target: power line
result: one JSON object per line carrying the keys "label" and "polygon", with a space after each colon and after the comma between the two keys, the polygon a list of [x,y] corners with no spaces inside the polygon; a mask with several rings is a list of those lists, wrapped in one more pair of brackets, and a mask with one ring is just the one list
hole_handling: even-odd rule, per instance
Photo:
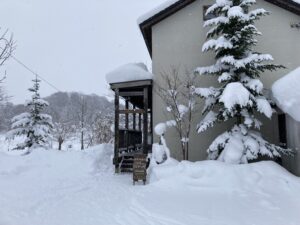
{"label": "power line", "polygon": [[21,61],[13,55],[10,56],[13,58],[13,59],[27,70],[42,80],[47,84],[53,88],[57,91],[62,92],[61,90],[54,85],[52,84],[40,75],[34,71]]}
{"label": "power line", "polygon": [[[53,88],[57,91],[62,92],[61,90],[54,85],[52,84],[40,75],[39,74],[35,72],[20,60],[17,58],[12,54],[11,53],[10,57],[13,58],[13,59],[27,70],[33,74],[37,77],[44,81],[47,84]],[[0,49],[4,50],[1,46]]]}

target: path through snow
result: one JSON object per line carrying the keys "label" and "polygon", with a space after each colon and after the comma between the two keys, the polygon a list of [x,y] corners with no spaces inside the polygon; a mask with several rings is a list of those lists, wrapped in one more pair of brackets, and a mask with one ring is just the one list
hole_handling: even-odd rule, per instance
{"label": "path through snow", "polygon": [[[216,186],[217,181],[210,181],[208,177],[216,178],[219,172],[212,169],[212,165],[204,165],[208,170],[187,170],[187,175],[183,176],[187,163],[173,168],[174,174],[145,186],[141,185],[132,186],[131,175],[115,175],[111,165],[112,145],[102,145],[83,152],[76,151],[66,152],[37,150],[26,156],[13,156],[0,152],[0,225],[140,225],[251,225],[300,225],[300,182],[297,178],[290,176],[278,176],[278,180],[274,184],[271,178],[265,182],[261,180],[261,175],[253,173],[248,179],[252,182],[242,182],[235,188],[228,185],[223,188]],[[246,189],[242,184],[257,184],[257,189]],[[271,192],[268,188],[276,183]],[[166,176],[168,170],[163,170]],[[215,173],[209,176],[209,171]],[[229,178],[230,183],[235,179]],[[234,173],[228,177],[234,177]],[[157,172],[158,179],[160,174]],[[266,182],[270,182],[269,186]]]}

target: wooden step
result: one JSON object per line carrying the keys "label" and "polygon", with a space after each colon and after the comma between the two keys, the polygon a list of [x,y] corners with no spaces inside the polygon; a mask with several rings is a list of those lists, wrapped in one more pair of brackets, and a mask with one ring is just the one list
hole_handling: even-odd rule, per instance
{"label": "wooden step", "polygon": [[123,173],[132,173],[133,171],[133,169],[131,168],[120,168],[120,172]]}
{"label": "wooden step", "polygon": [[133,164],[133,160],[123,160],[122,163],[123,165],[123,163],[128,164]]}
{"label": "wooden step", "polygon": [[133,168],[133,164],[123,164],[119,167],[122,168]]}

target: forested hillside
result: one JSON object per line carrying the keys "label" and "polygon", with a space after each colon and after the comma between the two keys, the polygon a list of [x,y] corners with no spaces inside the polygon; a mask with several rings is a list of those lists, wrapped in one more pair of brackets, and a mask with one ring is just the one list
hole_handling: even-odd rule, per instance
{"label": "forested hillside", "polygon": [[[81,143],[83,148],[100,143],[109,142],[112,137],[111,127],[113,123],[113,104],[108,101],[106,97],[95,95],[86,95],[75,92],[70,93],[62,92],[57,92],[43,99],[49,103],[49,107],[44,112],[52,116],[54,126],[53,141],[57,143],[59,148],[69,139],[76,139]],[[5,133],[10,129],[11,123],[11,119],[15,116],[28,110],[23,104],[17,105],[8,102],[0,107],[0,111],[1,115],[0,120],[0,132]]]}

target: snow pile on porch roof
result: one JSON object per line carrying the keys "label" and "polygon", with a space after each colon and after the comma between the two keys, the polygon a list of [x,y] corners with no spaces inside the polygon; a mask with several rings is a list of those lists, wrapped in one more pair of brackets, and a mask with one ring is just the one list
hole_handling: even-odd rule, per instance
{"label": "snow pile on porch roof", "polygon": [[106,75],[106,81],[110,84],[115,83],[119,83],[132,81],[145,80],[153,79],[153,74],[149,72],[146,65],[142,63],[130,63],[132,64],[127,64],[122,66],[111,72]]}
{"label": "snow pile on porch roof", "polygon": [[300,67],[299,67],[274,83],[272,87],[272,90],[273,96],[279,108],[291,116],[295,120],[300,122]]}
{"label": "snow pile on porch roof", "polygon": [[138,21],[137,19],[138,24],[140,24],[149,19],[155,15],[161,12],[169,7],[179,1],[180,0],[168,0],[157,7],[151,10],[138,18]]}

